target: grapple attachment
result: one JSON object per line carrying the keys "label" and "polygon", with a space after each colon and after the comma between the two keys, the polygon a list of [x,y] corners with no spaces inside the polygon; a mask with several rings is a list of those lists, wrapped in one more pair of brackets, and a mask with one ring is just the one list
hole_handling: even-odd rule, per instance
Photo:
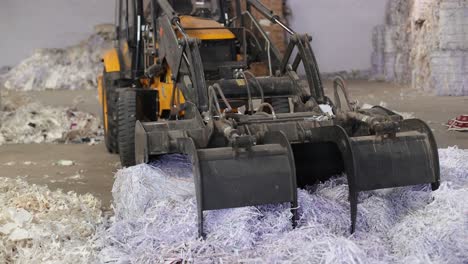
{"label": "grapple attachment", "polygon": [[400,131],[391,137],[387,137],[375,135],[367,136],[349,137],[343,128],[339,126],[332,126],[312,129],[310,134],[309,143],[293,146],[297,170],[298,183],[300,187],[313,184],[319,181],[323,181],[342,172],[346,173],[348,179],[351,210],[351,233],[355,230],[357,212],[358,192],[364,191],[423,184],[431,184],[433,190],[437,189],[440,181],[439,162],[437,147],[431,130],[422,120],[413,119],[400,122]]}
{"label": "grapple attachment", "polygon": [[379,138],[375,136],[359,137],[350,139],[356,164],[355,187],[360,190],[371,190],[429,183],[434,183],[436,179],[435,168],[436,158],[431,148],[427,135],[416,131],[398,133],[394,138]]}
{"label": "grapple attachment", "polygon": [[290,203],[293,216],[293,226],[295,226],[297,218],[296,210],[297,206],[297,188],[294,163],[291,148],[285,136],[281,133],[271,133],[265,137],[263,144],[243,148],[229,147],[201,149],[197,150],[192,139],[181,139],[180,144],[186,147],[184,151],[190,156],[193,164],[198,210],[199,235],[204,236],[203,211],[269,204]]}

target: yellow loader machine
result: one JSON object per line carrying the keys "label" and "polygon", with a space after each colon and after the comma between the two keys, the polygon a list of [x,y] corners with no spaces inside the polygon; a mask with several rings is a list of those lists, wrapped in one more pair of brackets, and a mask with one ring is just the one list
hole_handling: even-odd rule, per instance
{"label": "yellow loader machine", "polygon": [[[100,96],[103,107],[106,144],[109,151],[119,153],[123,167],[144,163],[161,155],[173,153],[186,154],[192,162],[198,209],[199,234],[203,236],[203,212],[209,210],[290,202],[293,226],[297,219],[297,190],[326,180],[335,175],[346,174],[349,185],[349,198],[351,209],[351,233],[355,230],[357,212],[358,192],[386,188],[423,184],[431,184],[434,190],[439,187],[439,163],[437,146],[430,128],[423,121],[415,119],[405,120],[399,115],[382,107],[362,110],[350,101],[343,80],[338,77],[335,81],[334,101],[325,95],[318,66],[311,45],[311,36],[297,33],[280,21],[279,17],[257,0],[214,0],[210,1],[196,0],[117,0],[115,48],[104,55],[105,69],[99,83]],[[289,36],[289,44],[284,54],[280,53],[262,27],[258,17],[279,25]],[[340,90],[345,96],[340,101]]]}

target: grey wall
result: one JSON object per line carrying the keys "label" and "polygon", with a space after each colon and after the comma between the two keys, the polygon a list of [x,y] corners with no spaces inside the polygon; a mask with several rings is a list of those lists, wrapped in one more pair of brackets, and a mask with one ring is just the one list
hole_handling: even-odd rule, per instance
{"label": "grey wall", "polygon": [[[93,24],[113,22],[113,12],[114,0],[0,0],[0,67],[4,65],[13,65],[32,53],[35,48],[48,47],[62,47],[73,44],[85,38],[87,34],[92,32]],[[371,32],[373,27],[378,24],[382,24],[384,20],[384,11],[386,0],[288,0],[293,12],[292,24],[298,32],[309,32],[314,38],[313,43],[322,71],[326,72],[343,70],[366,69],[370,67],[371,43]]]}
{"label": "grey wall", "polygon": [[372,30],[374,26],[384,23],[385,15],[385,9],[387,0],[287,0],[293,12],[292,25],[298,32],[309,32],[313,37],[313,46],[317,55],[317,59],[322,72],[334,72],[344,70],[363,70],[371,68],[372,36]]}
{"label": "grey wall", "polygon": [[35,48],[56,47],[63,47],[74,44],[83,39],[89,34],[93,32],[93,26],[100,23],[106,23],[113,22],[114,12],[114,0],[0,0],[0,66],[13,65],[31,54]]}

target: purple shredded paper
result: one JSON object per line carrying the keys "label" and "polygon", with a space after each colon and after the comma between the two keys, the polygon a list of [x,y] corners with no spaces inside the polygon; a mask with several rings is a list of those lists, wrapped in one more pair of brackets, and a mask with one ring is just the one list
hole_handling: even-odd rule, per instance
{"label": "purple shredded paper", "polygon": [[416,186],[361,193],[359,199],[357,231],[353,236],[349,232],[350,221],[347,183],[344,177],[335,178],[310,190],[299,190],[300,220],[297,228],[291,228],[291,214],[287,205],[272,205],[205,212],[206,241],[197,237],[197,217],[193,183],[191,179],[191,165],[182,155],[167,156],[155,163],[148,165],[142,165],[118,171],[113,191],[115,215],[108,227],[101,235],[99,261],[107,263],[167,263],[182,261],[193,263],[231,263],[235,262],[250,263],[466,263],[468,256],[468,151],[454,148],[440,150],[442,184],[439,190],[431,192],[429,186]]}

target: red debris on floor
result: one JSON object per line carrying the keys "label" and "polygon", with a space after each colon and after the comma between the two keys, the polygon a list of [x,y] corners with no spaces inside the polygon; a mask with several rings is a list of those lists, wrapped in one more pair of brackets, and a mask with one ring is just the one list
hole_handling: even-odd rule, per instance
{"label": "red debris on floor", "polygon": [[448,124],[448,130],[455,131],[468,131],[468,115],[462,115],[458,117],[449,121]]}

